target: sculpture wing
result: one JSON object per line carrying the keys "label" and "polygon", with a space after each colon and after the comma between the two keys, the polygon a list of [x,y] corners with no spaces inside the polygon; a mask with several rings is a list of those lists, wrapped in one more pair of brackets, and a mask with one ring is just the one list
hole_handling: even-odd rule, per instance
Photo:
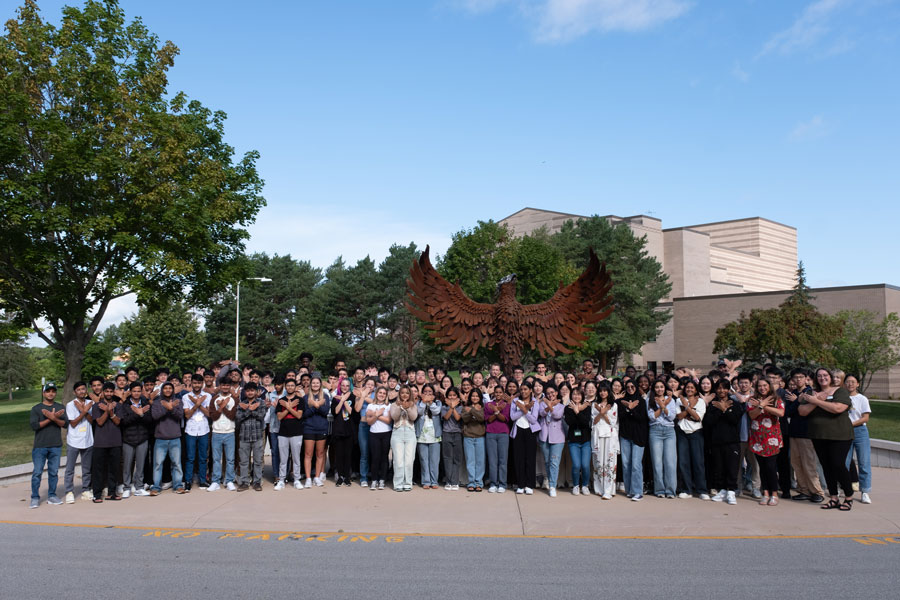
{"label": "sculpture wing", "polygon": [[523,306],[521,338],[544,356],[553,356],[560,353],[569,354],[574,351],[569,346],[579,346],[587,339],[590,326],[608,317],[613,311],[611,290],[612,283],[607,272],[605,262],[601,267],[601,263],[591,248],[589,265],[576,281],[564,288],[560,282],[560,288],[551,299],[543,303]]}
{"label": "sculpture wing", "polygon": [[451,284],[436,271],[430,262],[429,255],[430,248],[426,246],[418,261],[414,262],[410,270],[410,277],[407,281],[407,290],[406,306],[410,313],[426,323],[425,328],[438,345],[445,346],[448,351],[463,350],[464,355],[474,355],[480,347],[493,343],[494,326],[493,321],[494,308],[492,304],[477,303],[468,298],[458,284]]}

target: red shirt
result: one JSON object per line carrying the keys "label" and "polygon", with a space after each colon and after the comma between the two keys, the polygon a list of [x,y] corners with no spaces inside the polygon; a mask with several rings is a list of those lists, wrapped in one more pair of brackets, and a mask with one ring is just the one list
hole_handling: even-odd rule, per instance
{"label": "red shirt", "polygon": [[[748,443],[752,452],[757,455],[767,457],[778,454],[783,445],[783,440],[778,417],[762,410],[755,418],[750,418],[750,427]],[[784,409],[782,400],[776,396],[774,407]]]}

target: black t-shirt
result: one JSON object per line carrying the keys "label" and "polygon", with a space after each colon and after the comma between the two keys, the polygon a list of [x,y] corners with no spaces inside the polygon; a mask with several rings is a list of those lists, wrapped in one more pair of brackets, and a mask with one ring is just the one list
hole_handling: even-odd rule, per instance
{"label": "black t-shirt", "polygon": [[360,418],[354,409],[355,396],[351,395],[345,404],[346,408],[339,414],[334,414],[334,411],[340,402],[340,397],[332,398],[331,411],[334,416],[332,426],[332,436],[339,437],[348,437],[353,435],[359,422]]}
{"label": "black t-shirt", "polygon": [[[303,435],[303,421],[296,418],[279,403],[276,409],[276,418],[281,412],[286,414],[280,421],[278,436],[291,437]],[[302,415],[304,408],[302,399],[296,394],[293,399],[299,401],[294,410]],[[291,399],[286,397],[281,399],[289,402]]]}

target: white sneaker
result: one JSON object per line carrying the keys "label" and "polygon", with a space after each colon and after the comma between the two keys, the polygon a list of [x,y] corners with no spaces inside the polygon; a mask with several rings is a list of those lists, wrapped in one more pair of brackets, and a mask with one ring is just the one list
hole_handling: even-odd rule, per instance
{"label": "white sneaker", "polygon": [[315,486],[318,487],[323,487],[324,485],[324,481],[325,477],[323,474],[321,477],[317,477],[314,481]]}
{"label": "white sneaker", "polygon": [[91,491],[83,491],[81,495],[81,499],[83,500],[87,500],[88,501],[93,500],[93,495]]}
{"label": "white sneaker", "polygon": [[380,490],[384,490],[385,488],[385,481],[383,480],[379,480],[378,485],[378,489]]}
{"label": "white sneaker", "polygon": [[549,480],[545,478],[542,483],[541,487],[544,489],[549,489]]}
{"label": "white sneaker", "polygon": [[116,488],[116,495],[119,496],[125,497],[124,494],[124,486],[122,485],[117,485]]}
{"label": "white sneaker", "polygon": [[[311,478],[306,478],[305,483],[304,485],[303,483],[303,487],[307,488],[311,488],[312,486],[312,482]],[[295,482],[295,486],[296,488],[296,483],[300,483],[299,482],[299,480]]]}
{"label": "white sneaker", "polygon": [[226,489],[229,491],[235,491],[238,489],[237,488],[233,482],[228,482],[226,485]]}
{"label": "white sneaker", "polygon": [[453,490],[453,486],[449,483],[445,485],[444,488],[447,491],[451,491]]}
{"label": "white sneaker", "polygon": [[524,488],[517,488],[516,490],[516,494],[520,494],[520,495],[525,493],[525,492]]}
{"label": "white sneaker", "polygon": [[725,500],[726,496],[726,491],[724,490],[719,490],[717,494],[711,498],[712,501],[717,502],[721,502]]}
{"label": "white sneaker", "polygon": [[452,487],[453,491],[458,491],[460,488],[458,484],[454,484]]}
{"label": "white sneaker", "polygon": [[488,492],[491,493],[496,493],[497,491],[497,486],[492,485],[488,488]]}
{"label": "white sneaker", "polygon": [[369,487],[367,481],[361,481],[360,484],[361,487],[365,488]]}
{"label": "white sneaker", "polygon": [[730,505],[734,505],[737,503],[736,500],[736,495],[734,491],[733,491],[728,490],[726,496],[726,503]]}
{"label": "white sneaker", "polygon": [[861,498],[860,502],[863,504],[871,504],[872,502],[869,493],[864,492],[861,494]]}
{"label": "white sneaker", "polygon": [[216,482],[212,482],[207,488],[207,492],[212,492],[217,491],[221,489],[221,486]]}
{"label": "white sneaker", "polygon": [[134,496],[138,496],[142,497],[151,495],[150,494],[150,493],[142,488],[140,488],[134,492]]}
{"label": "white sneaker", "polygon": [[706,501],[710,500],[711,499],[709,495],[710,494],[702,493],[699,495],[699,499]]}
{"label": "white sneaker", "polygon": [[580,495],[580,487],[578,486],[573,486],[572,490],[572,494],[576,496]]}
{"label": "white sneaker", "polygon": [[691,495],[685,492],[681,492],[683,493],[680,493],[676,496],[680,499],[686,499],[691,498]]}
{"label": "white sneaker", "polygon": [[122,498],[124,499],[128,498],[132,495],[132,491],[129,489],[125,489],[122,494]]}
{"label": "white sneaker", "polygon": [[499,486],[497,490],[497,493],[505,493],[506,489],[504,486]]}
{"label": "white sneaker", "polygon": [[585,485],[586,486],[581,486],[581,494],[587,496],[591,496],[592,492],[589,486]]}
{"label": "white sneaker", "polygon": [[274,487],[274,491],[280,491],[284,489],[285,485],[283,480],[278,480]]}
{"label": "white sneaker", "polygon": [[134,485],[130,486],[131,495],[134,495],[136,490]]}
{"label": "white sneaker", "polygon": [[555,498],[557,496],[557,492],[556,488],[551,487],[549,490],[549,495],[551,498]]}
{"label": "white sneaker", "polygon": [[68,504],[74,504],[75,502],[75,497],[73,492],[67,492],[65,496],[65,503]]}
{"label": "white sneaker", "polygon": [[603,494],[601,497],[602,500],[611,500],[612,496],[611,494]]}
{"label": "white sneaker", "polygon": [[[293,485],[295,489],[300,490],[304,489],[304,485],[303,482],[298,479],[296,480],[295,480]],[[310,487],[308,484],[306,487]]]}
{"label": "white sneaker", "polygon": [[625,493],[625,486],[623,482],[620,482],[617,487],[617,491],[620,493]]}
{"label": "white sneaker", "polygon": [[527,495],[533,495],[534,491],[532,488],[527,487],[524,489],[524,493]]}

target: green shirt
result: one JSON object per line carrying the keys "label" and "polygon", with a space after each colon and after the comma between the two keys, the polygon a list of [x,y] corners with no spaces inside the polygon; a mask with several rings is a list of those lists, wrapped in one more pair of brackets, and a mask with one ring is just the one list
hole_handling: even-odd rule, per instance
{"label": "green shirt", "polygon": [[[837,440],[852,440],[854,436],[852,424],[847,410],[837,414],[829,412],[818,406],[808,415],[808,431],[810,439]],[[852,406],[852,402],[848,391],[842,387],[835,390],[832,396],[827,397],[827,401]]]}

